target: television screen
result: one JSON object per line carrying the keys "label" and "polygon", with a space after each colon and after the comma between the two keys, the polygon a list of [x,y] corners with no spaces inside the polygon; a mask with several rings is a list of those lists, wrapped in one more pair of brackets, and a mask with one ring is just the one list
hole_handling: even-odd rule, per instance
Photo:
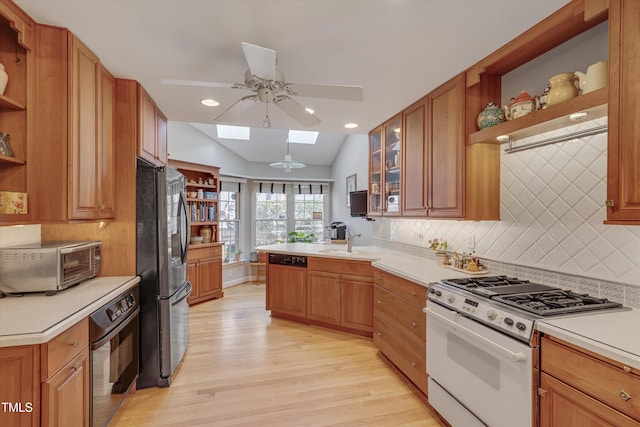
{"label": "television screen", "polygon": [[351,217],[367,217],[368,194],[367,190],[358,191],[350,192],[350,211]]}

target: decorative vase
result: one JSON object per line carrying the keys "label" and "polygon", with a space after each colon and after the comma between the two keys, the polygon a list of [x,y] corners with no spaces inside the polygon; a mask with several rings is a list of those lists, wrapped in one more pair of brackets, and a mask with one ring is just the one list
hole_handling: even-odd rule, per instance
{"label": "decorative vase", "polygon": [[519,96],[517,97],[509,104],[511,120],[524,116],[536,110],[536,100],[525,91],[521,91]]}
{"label": "decorative vase", "polygon": [[212,241],[212,227],[210,226],[201,226],[199,230],[199,234],[203,237],[203,243],[211,243]]}
{"label": "decorative vase", "polygon": [[505,118],[503,110],[494,102],[489,102],[485,107],[480,113],[477,118],[478,128],[481,130],[485,128],[492,127],[504,122]]}
{"label": "decorative vase", "polygon": [[3,95],[7,85],[8,81],[8,76],[4,68],[4,65],[0,63],[0,95]]}
{"label": "decorative vase", "polygon": [[440,253],[439,252],[435,254],[436,258],[436,264],[439,265],[444,265],[444,262],[446,257],[446,253],[442,252],[443,253]]}
{"label": "decorative vase", "polygon": [[11,157],[14,157],[14,154],[9,144],[8,139],[10,135],[5,133],[0,132],[0,155]]}
{"label": "decorative vase", "polygon": [[546,99],[547,105],[554,105],[578,96],[578,88],[575,83],[577,78],[573,72],[566,72],[554,76],[549,79],[550,89]]}

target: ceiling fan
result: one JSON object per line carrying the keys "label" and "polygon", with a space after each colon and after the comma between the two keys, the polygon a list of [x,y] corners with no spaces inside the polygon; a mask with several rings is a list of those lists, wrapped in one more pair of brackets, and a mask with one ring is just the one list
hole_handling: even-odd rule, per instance
{"label": "ceiling fan", "polygon": [[244,74],[244,83],[228,83],[171,79],[158,79],[161,83],[177,85],[230,88],[250,90],[253,94],[242,97],[214,119],[224,123],[231,123],[244,113],[250,106],[259,101],[266,104],[266,115],[263,127],[270,127],[268,112],[269,103],[273,104],[305,127],[310,127],[320,123],[320,119],[293,99],[294,96],[298,96],[353,101],[363,101],[363,90],[361,86],[334,85],[302,84],[286,82],[284,74],[276,68],[276,52],[271,49],[243,42],[242,47],[249,69]]}

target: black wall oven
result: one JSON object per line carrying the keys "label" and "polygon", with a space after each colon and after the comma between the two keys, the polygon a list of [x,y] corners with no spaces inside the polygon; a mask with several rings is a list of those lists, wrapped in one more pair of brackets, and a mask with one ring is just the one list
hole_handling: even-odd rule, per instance
{"label": "black wall oven", "polygon": [[139,289],[136,284],[136,287],[120,295],[93,313],[90,317],[90,341],[91,351],[90,355],[91,373],[91,426],[106,426],[139,376]]}

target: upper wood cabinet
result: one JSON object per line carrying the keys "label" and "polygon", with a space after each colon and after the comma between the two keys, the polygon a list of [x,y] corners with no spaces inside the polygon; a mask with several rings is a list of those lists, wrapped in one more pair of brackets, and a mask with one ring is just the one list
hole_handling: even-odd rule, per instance
{"label": "upper wood cabinet", "polygon": [[28,169],[31,208],[34,219],[44,222],[55,221],[111,219],[115,218],[114,195],[115,163],[114,154],[114,80],[87,46],[66,29],[41,25],[37,25],[36,29],[35,76],[35,91],[39,96],[33,107],[34,127],[29,143],[29,165],[38,165]]}
{"label": "upper wood cabinet", "polygon": [[369,163],[369,215],[374,216],[400,216],[400,208],[402,168],[402,115],[398,114],[394,117],[369,133],[370,158]]}
{"label": "upper wood cabinet", "polygon": [[[34,22],[21,10],[11,2],[2,0],[0,4],[0,61],[4,66],[9,79],[5,92],[0,97],[0,131],[10,135],[8,140],[14,156],[0,155],[0,190],[24,193],[28,192],[27,177],[27,168],[28,112],[27,108],[33,98],[33,93],[27,90],[33,64],[33,34]],[[29,208],[27,214],[0,213],[0,224],[22,223],[29,222],[32,216]]]}
{"label": "upper wood cabinet", "polygon": [[153,100],[140,84],[138,87],[138,113],[140,125],[139,130],[139,137],[138,156],[158,166],[162,166],[167,164],[167,119],[159,109]]}
{"label": "upper wood cabinet", "polygon": [[640,225],[640,126],[637,121],[640,116],[640,80],[636,77],[640,64],[640,33],[637,26],[640,21],[640,2],[631,0],[610,0],[609,19],[609,72],[608,163],[607,186],[607,223]]}
{"label": "upper wood cabinet", "polygon": [[403,111],[404,149],[402,153],[402,178],[401,209],[402,215],[415,216],[426,216],[428,212],[427,175],[430,154],[425,142],[428,104],[426,96]]}

